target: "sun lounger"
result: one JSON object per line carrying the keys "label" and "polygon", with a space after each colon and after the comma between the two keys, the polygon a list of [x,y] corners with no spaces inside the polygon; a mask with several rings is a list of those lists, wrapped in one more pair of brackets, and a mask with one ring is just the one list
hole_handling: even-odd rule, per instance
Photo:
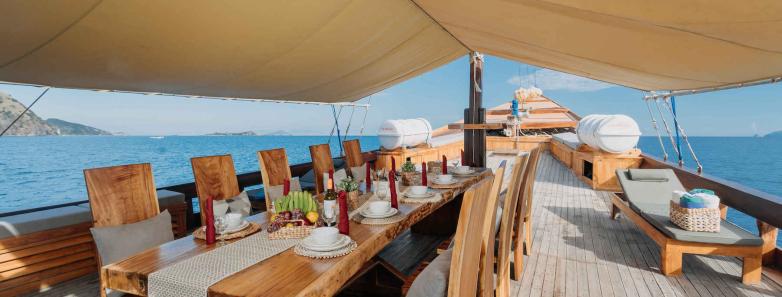
{"label": "sun lounger", "polygon": [[666,275],[676,275],[682,273],[682,257],[684,253],[734,256],[743,258],[744,262],[742,274],[742,282],[749,284],[759,282],[761,277],[761,262],[763,239],[724,220],[721,223],[720,232],[694,232],[684,230],[673,224],[669,218],[669,201],[674,190],[686,191],[672,170],[668,169],[621,169],[616,171],[619,182],[624,192],[625,202],[618,196],[613,196],[611,218],[615,219],[618,212],[622,212],[661,247],[661,272]]}

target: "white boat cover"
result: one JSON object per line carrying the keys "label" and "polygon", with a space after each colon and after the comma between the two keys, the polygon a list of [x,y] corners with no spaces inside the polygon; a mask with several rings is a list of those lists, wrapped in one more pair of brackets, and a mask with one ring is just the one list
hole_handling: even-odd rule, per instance
{"label": "white boat cover", "polygon": [[190,0],[146,1],[139,0],[33,0],[25,1],[0,1],[0,41],[0,81],[72,88],[99,89],[205,96],[328,102],[354,101],[453,60],[472,50],[643,90],[683,90],[718,86],[782,76],[782,1],[770,0],[743,1],[727,0],[550,0],[546,1],[470,0],[330,0],[268,1],[248,0],[224,1]]}

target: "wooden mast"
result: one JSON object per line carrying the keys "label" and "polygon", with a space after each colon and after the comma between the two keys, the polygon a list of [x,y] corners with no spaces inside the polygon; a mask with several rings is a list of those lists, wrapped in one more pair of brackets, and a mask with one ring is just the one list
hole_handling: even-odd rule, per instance
{"label": "wooden mast", "polygon": [[[464,112],[465,124],[481,124],[485,123],[485,110],[482,106],[482,83],[483,55],[477,52],[470,52],[470,85],[469,90],[470,94],[469,101],[469,106]],[[478,167],[486,167],[486,131],[482,129],[464,129],[464,141],[466,165]]]}

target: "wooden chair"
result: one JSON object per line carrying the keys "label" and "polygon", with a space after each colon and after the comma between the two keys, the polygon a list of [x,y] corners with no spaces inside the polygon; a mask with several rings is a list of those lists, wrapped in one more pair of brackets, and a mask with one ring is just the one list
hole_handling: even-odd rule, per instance
{"label": "wooden chair", "polygon": [[[241,193],[236,175],[233,161],[231,155],[221,155],[217,156],[210,156],[191,158],[191,163],[199,202],[200,210],[204,209],[207,198],[210,197],[215,200],[222,200],[234,197]],[[202,226],[205,221],[205,213],[201,211],[201,218]]]}
{"label": "wooden chair", "polygon": [[345,159],[347,166],[347,168],[351,168],[365,165],[364,161],[359,140],[357,138],[352,140],[348,140],[343,142],[343,148],[345,152]]}
{"label": "wooden chair", "polygon": [[501,224],[500,224],[497,259],[497,281],[496,296],[501,297],[505,297],[510,295],[510,263],[510,259],[512,251],[513,231],[516,215],[516,211],[520,197],[521,189],[521,183],[528,164],[529,155],[523,155],[515,158],[510,180],[508,184],[507,190],[503,204],[503,210],[513,210],[511,211],[503,211],[501,217]]}
{"label": "wooden chair", "polygon": [[[160,213],[156,190],[150,163],[146,163],[89,169],[84,170],[84,174],[94,227],[109,227],[135,223],[155,217]],[[106,297],[105,277],[100,273],[100,295]],[[96,257],[99,270],[103,265],[100,257]]]}
{"label": "wooden chair", "polygon": [[321,144],[319,145],[313,145],[309,147],[311,155],[312,162],[315,179],[316,189],[316,195],[324,192],[325,186],[323,183],[323,173],[334,169],[333,158],[332,160],[330,146],[327,144]]}
{"label": "wooden chair", "polygon": [[540,148],[535,148],[530,152],[521,186],[521,191],[519,201],[517,206],[516,223],[514,226],[513,241],[514,247],[513,251],[514,259],[514,275],[516,280],[520,280],[522,275],[523,267],[523,256],[530,253],[532,241],[532,208],[533,190],[536,177],[536,171],[537,165],[540,155]]}
{"label": "wooden chair", "polygon": [[[475,268],[482,267],[482,249],[483,241],[473,239],[483,237],[485,217],[489,212],[488,206],[493,177],[486,177],[466,190],[463,196],[462,204],[453,241],[453,248],[445,253],[440,255],[418,274],[414,274],[412,284],[407,294],[408,297],[415,297],[437,295],[444,293],[448,296],[464,296],[475,297],[479,291],[479,282],[483,277],[482,271]],[[448,278],[448,285],[431,281],[442,279],[443,275]]]}
{"label": "wooden chair", "polygon": [[494,172],[494,176],[491,188],[488,197],[487,212],[483,218],[483,224],[481,258],[481,264],[479,268],[481,272],[481,279],[479,286],[480,291],[479,296],[494,296],[494,266],[495,260],[494,256],[496,235],[497,234],[496,225],[497,213],[499,205],[499,195],[501,191],[506,167],[506,161],[502,161],[499,166]]}
{"label": "wooden chair", "polygon": [[[274,186],[283,185],[285,179],[291,180],[292,176],[286,152],[284,148],[278,148],[276,149],[257,151],[264,189],[265,197],[271,197],[268,191],[268,188]],[[272,202],[271,199],[265,199],[266,209],[270,211]]]}

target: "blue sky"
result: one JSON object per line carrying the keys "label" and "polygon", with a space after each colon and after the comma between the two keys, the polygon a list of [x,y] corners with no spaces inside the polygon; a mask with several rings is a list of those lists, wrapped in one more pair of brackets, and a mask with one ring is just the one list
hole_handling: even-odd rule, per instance
{"label": "blue sky", "polygon": [[[330,106],[323,106],[244,102],[181,98],[177,97],[53,89],[32,109],[43,118],[57,118],[89,125],[113,132],[121,132],[131,135],[194,135],[214,132],[267,131],[287,130],[297,134],[328,134],[333,124]],[[513,91],[520,86],[527,87],[536,83],[547,96],[570,108],[582,116],[593,113],[611,114],[618,113],[626,114],[636,119],[646,135],[654,134],[640,91],[493,57],[487,55],[484,72],[484,106],[491,107],[512,99]],[[768,85],[679,97],[677,101],[680,121],[689,136],[745,136],[757,133],[761,135],[782,129],[782,84]],[[375,134],[380,123],[386,119],[424,117],[437,127],[459,119],[467,104],[468,92],[468,61],[465,57],[359,101],[363,103],[372,102],[364,129],[364,135]],[[43,90],[35,87],[0,85],[0,90],[10,93],[18,100],[28,104]],[[355,109],[350,134],[358,134],[364,114],[363,109]],[[342,112],[341,124],[343,128],[347,125],[352,109],[347,107]]]}

